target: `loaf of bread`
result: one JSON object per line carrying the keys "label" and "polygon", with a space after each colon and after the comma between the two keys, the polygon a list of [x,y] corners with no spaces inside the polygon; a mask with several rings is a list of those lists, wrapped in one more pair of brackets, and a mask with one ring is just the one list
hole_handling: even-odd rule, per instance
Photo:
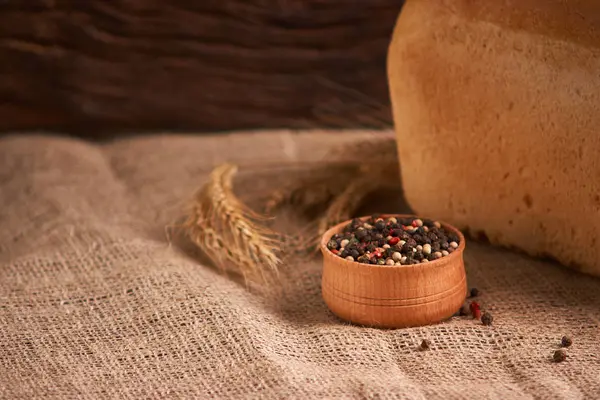
{"label": "loaf of bread", "polygon": [[499,245],[518,248],[534,256],[548,256],[584,272],[600,276],[600,2],[593,0],[503,0],[478,2],[470,0],[408,0],[398,20],[389,50],[388,73],[404,188],[408,202],[417,213],[445,220]]}

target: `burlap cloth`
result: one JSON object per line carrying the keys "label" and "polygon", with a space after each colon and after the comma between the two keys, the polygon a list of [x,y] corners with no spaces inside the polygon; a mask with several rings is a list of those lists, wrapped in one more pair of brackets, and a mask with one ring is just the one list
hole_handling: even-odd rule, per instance
{"label": "burlap cloth", "polygon": [[[469,282],[483,291],[482,303],[494,313],[494,327],[486,327],[472,320],[456,318],[435,326],[389,331],[350,326],[334,318],[320,298],[320,262],[299,260],[284,268],[286,294],[278,297],[255,293],[201,263],[197,257],[167,242],[165,230],[180,206],[204,180],[212,167],[226,160],[249,164],[317,159],[328,149],[361,136],[357,133],[249,133],[203,137],[169,136],[137,137],[104,144],[93,144],[60,137],[23,135],[0,138],[0,397],[4,399],[56,398],[298,398],[509,399],[600,398],[600,281],[551,264],[499,249],[469,242],[466,255]],[[551,363],[551,357],[563,334],[572,335],[574,343],[564,364]],[[432,340],[432,350],[421,353],[415,349],[424,337]],[[246,190],[259,191],[266,181],[258,179],[246,185]]]}

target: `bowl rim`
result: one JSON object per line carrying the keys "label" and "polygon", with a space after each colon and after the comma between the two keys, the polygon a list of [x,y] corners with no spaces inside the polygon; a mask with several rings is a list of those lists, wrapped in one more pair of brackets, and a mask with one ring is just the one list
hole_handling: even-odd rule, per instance
{"label": "bowl rim", "polygon": [[420,219],[427,219],[439,222],[443,227],[452,231],[459,236],[460,240],[459,247],[449,255],[427,263],[423,263],[407,265],[393,265],[395,266],[372,264],[363,264],[356,261],[349,261],[332,253],[326,246],[332,235],[344,226],[348,224],[354,219],[364,220],[372,217],[372,215],[358,217],[347,220],[329,228],[322,236],[319,247],[324,257],[329,257],[337,262],[341,262],[354,266],[358,265],[362,268],[371,268],[389,270],[404,269],[414,269],[433,268],[437,266],[444,266],[450,263],[453,259],[461,256],[466,247],[465,238],[461,231],[452,225],[444,222],[440,220],[411,214],[378,214],[382,218],[399,217],[401,218],[412,217]]}

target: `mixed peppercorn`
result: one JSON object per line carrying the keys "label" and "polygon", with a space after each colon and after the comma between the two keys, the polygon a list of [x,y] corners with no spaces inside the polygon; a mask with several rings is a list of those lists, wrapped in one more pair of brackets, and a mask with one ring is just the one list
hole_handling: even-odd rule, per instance
{"label": "mixed peppercorn", "polygon": [[573,340],[568,336],[563,336],[560,345],[562,348],[555,351],[553,355],[553,361],[559,363],[557,362],[562,362],[566,360],[567,356],[567,353],[566,348],[571,346],[573,344]]}
{"label": "mixed peppercorn", "polygon": [[473,300],[464,303],[454,316],[472,316],[473,318],[481,321],[483,325],[491,326],[493,322],[493,317],[491,313],[487,311],[482,312],[481,306],[479,302],[474,299],[481,295],[481,291],[476,288],[471,288],[469,291],[469,298]]}
{"label": "mixed peppercorn", "polygon": [[415,217],[407,218],[382,218],[375,215],[366,220],[354,219],[344,228],[343,232],[332,236],[327,244],[327,248],[336,255],[347,260],[367,264],[394,266],[426,263],[449,255],[459,247],[460,239],[458,235],[443,228],[439,222]]}
{"label": "mixed peppercorn", "polygon": [[[480,303],[475,299],[481,295],[481,291],[476,288],[471,288],[468,293],[471,300],[464,303],[455,316],[470,316],[474,319],[480,320],[483,325],[490,326],[492,325],[494,319],[491,313],[487,311],[482,312]],[[569,336],[562,336],[560,343],[560,348],[554,351],[552,355],[552,360],[556,363],[560,363],[566,360],[568,356],[566,349],[573,345],[573,339]],[[423,339],[418,349],[422,351],[427,350],[431,348],[431,342],[427,339]]]}

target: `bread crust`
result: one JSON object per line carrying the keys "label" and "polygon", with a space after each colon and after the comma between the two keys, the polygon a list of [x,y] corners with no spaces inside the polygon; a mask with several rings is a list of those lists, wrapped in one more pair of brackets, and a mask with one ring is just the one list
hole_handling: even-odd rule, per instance
{"label": "bread crust", "polygon": [[535,256],[548,256],[584,272],[600,276],[600,94],[600,3],[589,1],[506,0],[493,2],[426,0],[408,0],[398,20],[388,54],[388,75],[406,200],[416,212],[437,217],[463,229],[485,234],[492,243],[517,248]]}

